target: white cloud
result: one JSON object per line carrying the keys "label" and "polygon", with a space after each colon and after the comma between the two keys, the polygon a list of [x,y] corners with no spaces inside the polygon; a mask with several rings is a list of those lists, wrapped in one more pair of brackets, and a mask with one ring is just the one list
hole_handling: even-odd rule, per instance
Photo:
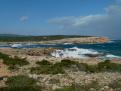
{"label": "white cloud", "polygon": [[69,32],[66,30],[68,30],[73,33],[74,32],[78,34],[96,35],[105,36],[113,37],[114,38],[118,38],[118,37],[121,33],[121,0],[117,0],[119,1],[114,5],[111,5],[105,9],[105,13],[103,14],[98,14],[85,16],[81,16],[77,17],[73,16],[58,18],[56,18],[49,20],[49,23],[56,24],[63,26],[63,29],[61,30],[65,30],[62,32]]}
{"label": "white cloud", "polygon": [[20,21],[24,22],[28,20],[30,18],[27,16],[21,16],[20,19]]}

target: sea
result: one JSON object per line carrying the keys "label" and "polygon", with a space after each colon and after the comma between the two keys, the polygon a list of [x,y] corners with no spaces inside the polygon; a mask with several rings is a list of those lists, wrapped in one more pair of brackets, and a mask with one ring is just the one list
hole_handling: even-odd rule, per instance
{"label": "sea", "polygon": [[50,55],[57,57],[61,56],[66,57],[71,57],[69,56],[76,58],[80,58],[85,56],[85,54],[102,54],[106,56],[104,57],[115,58],[121,58],[121,40],[112,40],[106,43],[102,43],[90,44],[73,44],[69,43],[59,44],[14,44],[2,45],[1,43],[0,48],[44,48],[42,47],[47,48],[51,47],[56,48],[61,48],[61,50],[58,50]]}

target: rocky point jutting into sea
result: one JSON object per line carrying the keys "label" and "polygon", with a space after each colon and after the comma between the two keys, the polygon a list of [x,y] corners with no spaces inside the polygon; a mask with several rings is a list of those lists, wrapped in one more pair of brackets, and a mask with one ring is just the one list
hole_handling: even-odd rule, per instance
{"label": "rocky point jutting into sea", "polygon": [[23,37],[14,37],[16,38],[12,37],[14,38],[10,37],[11,38],[7,39],[0,40],[0,44],[7,44],[5,43],[10,44],[20,43],[24,44],[28,43],[32,43],[35,44],[33,43],[37,44],[35,43],[42,44],[56,44],[71,43],[78,44],[83,43],[81,44],[86,43],[86,44],[89,43],[105,43],[110,41],[110,39],[106,37],[95,37],[91,36],[79,37],[75,37],[74,35],[74,38],[68,37],[57,39],[59,38],[54,37],[54,40],[53,38],[51,39],[50,37],[50,40],[48,35],[48,37],[44,37],[40,36],[40,38],[39,37],[38,35],[37,38],[39,38],[39,39],[36,40],[36,38],[37,37],[33,37],[33,41],[30,37],[30,40],[29,37],[27,41],[26,38],[27,38],[26,36],[23,40]]}
{"label": "rocky point jutting into sea", "polygon": [[44,42],[47,43],[52,43],[56,44],[69,43],[79,44],[82,43],[105,43],[109,41],[109,39],[105,37],[82,37],[80,38],[70,38],[58,40],[48,41]]}

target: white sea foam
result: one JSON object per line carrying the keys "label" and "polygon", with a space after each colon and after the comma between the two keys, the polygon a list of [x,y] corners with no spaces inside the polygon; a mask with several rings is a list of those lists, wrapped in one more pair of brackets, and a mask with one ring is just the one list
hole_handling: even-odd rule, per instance
{"label": "white sea foam", "polygon": [[114,43],[116,41],[111,40],[106,43]]}
{"label": "white sea foam", "polygon": [[75,58],[88,58],[88,57],[84,55],[89,54],[95,55],[100,53],[96,51],[91,49],[86,49],[74,47],[72,48],[70,48],[62,50],[56,50],[55,52],[51,53],[52,56],[57,57],[61,57],[65,58],[69,57],[70,59],[70,57]]}
{"label": "white sea foam", "polygon": [[19,48],[23,46],[22,44],[12,44],[11,47],[14,48]]}
{"label": "white sea foam", "polygon": [[64,45],[69,45],[74,43],[64,43]]}
{"label": "white sea foam", "polygon": [[111,58],[121,58],[120,56],[112,55],[113,54],[108,54],[104,57]]}

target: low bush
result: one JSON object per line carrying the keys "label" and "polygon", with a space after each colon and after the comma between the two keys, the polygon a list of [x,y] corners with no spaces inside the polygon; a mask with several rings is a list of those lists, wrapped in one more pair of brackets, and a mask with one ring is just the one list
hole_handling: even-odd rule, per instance
{"label": "low bush", "polygon": [[41,91],[41,87],[36,85],[36,80],[33,79],[26,76],[20,75],[17,76],[9,77],[7,81],[6,82],[7,87],[0,88],[0,91]]}
{"label": "low bush", "polygon": [[60,64],[63,66],[67,67],[72,65],[76,65],[78,63],[76,61],[72,61],[67,59],[63,59],[63,61],[62,59]]}
{"label": "low bush", "polygon": [[36,80],[33,79],[28,77],[28,76],[19,75],[17,76],[9,77],[7,81],[6,80],[6,84],[10,87],[23,87],[34,86],[36,84]]}
{"label": "low bush", "polygon": [[25,59],[27,58],[20,58],[16,56],[13,58],[6,54],[0,53],[0,59],[3,59],[3,63],[9,66],[9,69],[17,69],[18,66],[23,66],[29,64],[29,62]]}
{"label": "low bush", "polygon": [[31,68],[31,73],[40,74],[57,74],[61,73],[61,74],[65,73],[64,68],[67,67],[71,66],[72,65],[76,65],[77,63],[73,61],[69,60],[60,60],[62,61],[54,64],[53,64],[49,62],[46,60],[42,60],[42,61],[35,63],[39,65],[40,66],[34,67]]}
{"label": "low bush", "polygon": [[85,63],[78,63],[77,66],[80,71],[91,72],[89,73],[102,72],[121,72],[121,64],[115,63],[111,63],[110,60],[105,60],[104,62],[100,62],[96,65],[89,65]]}
{"label": "low bush", "polygon": [[9,55],[5,54],[4,54],[0,52],[0,59],[5,59],[9,58]]}
{"label": "low bush", "polygon": [[36,62],[36,64],[41,65],[52,65],[52,63],[50,63],[50,62],[46,60],[44,60]]}
{"label": "low bush", "polygon": [[84,71],[89,73],[104,72],[121,72],[121,64],[113,63],[110,62],[110,60],[106,60],[103,62],[99,62],[98,64],[94,65],[89,65],[85,63],[80,63],[73,61],[65,59],[66,60],[60,60],[62,61],[54,64],[51,63],[46,60],[42,60],[41,62],[37,62],[38,65],[40,65],[36,67],[32,67],[31,70],[32,73],[41,74],[55,74],[62,73],[62,74],[66,72],[64,71],[66,68],[71,69],[73,66],[78,68],[79,71]]}
{"label": "low bush", "polygon": [[63,66],[59,63],[54,63],[56,64],[52,65],[50,71],[52,70],[52,74],[56,74],[61,73],[61,74],[65,73]]}
{"label": "low bush", "polygon": [[30,69],[32,74],[50,74],[50,70],[51,66],[45,65],[42,66],[42,65],[38,67],[33,67]]}
{"label": "low bush", "polygon": [[94,73],[99,72],[98,66],[96,65],[88,65],[88,66],[86,71],[90,73]]}
{"label": "low bush", "polygon": [[6,87],[0,88],[0,91],[42,91],[40,87],[38,86],[31,86],[33,87],[30,86],[28,87]]}
{"label": "low bush", "polygon": [[10,65],[17,65],[21,66],[29,64],[29,63],[24,57],[23,59],[16,56],[14,58],[10,58],[9,56],[9,58],[4,60],[4,62],[3,60],[4,64],[12,66]]}
{"label": "low bush", "polygon": [[38,67],[32,67],[31,69],[31,73],[38,74],[54,74],[63,73],[61,74],[65,73],[65,72],[61,65],[60,65],[56,63],[57,64],[49,65],[41,65]]}
{"label": "low bush", "polygon": [[106,61],[98,63],[98,70],[101,71],[115,72],[121,72],[121,64],[116,63],[112,63],[109,61]]}

